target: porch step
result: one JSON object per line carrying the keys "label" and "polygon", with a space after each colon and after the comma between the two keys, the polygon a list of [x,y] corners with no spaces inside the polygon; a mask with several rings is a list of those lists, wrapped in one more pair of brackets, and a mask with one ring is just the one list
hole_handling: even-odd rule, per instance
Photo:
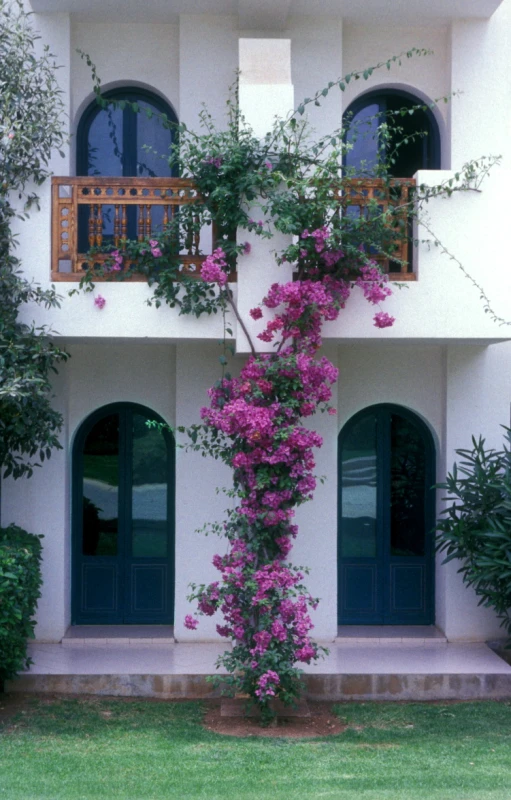
{"label": "porch step", "polygon": [[401,644],[422,646],[447,643],[447,638],[436,626],[375,626],[345,625],[338,627],[338,633],[335,643],[349,645],[357,644],[376,645],[380,644],[384,645]]}
{"label": "porch step", "polygon": [[[471,673],[461,674],[307,674],[303,676],[306,698],[312,700],[347,701],[420,701],[465,700],[511,700],[511,674],[507,673],[475,674]],[[221,690],[213,685],[208,676],[199,674],[167,674],[163,675],[145,674],[104,674],[86,675],[24,674],[6,684],[6,692],[13,692],[138,697],[148,697],[160,699],[210,699],[221,696]]]}
{"label": "porch step", "polygon": [[[453,644],[441,642],[431,646],[419,647],[403,643],[379,644],[377,650],[373,645],[357,644],[350,646],[334,643],[329,646],[330,654],[314,665],[304,665],[307,698],[336,701],[349,700],[456,700],[511,699],[511,666],[483,644]],[[215,661],[227,647],[220,643],[180,643],[148,647],[142,644],[137,647],[109,646],[72,647],[58,644],[33,643],[28,647],[33,663],[29,670],[6,684],[6,691],[152,697],[164,699],[199,699],[219,696],[220,690],[207,679],[215,673]]]}
{"label": "porch step", "polygon": [[114,645],[119,646],[135,646],[154,645],[161,646],[175,643],[173,626],[161,625],[150,626],[146,625],[103,625],[70,626],[62,640],[62,646],[69,647],[86,646],[90,647]]}

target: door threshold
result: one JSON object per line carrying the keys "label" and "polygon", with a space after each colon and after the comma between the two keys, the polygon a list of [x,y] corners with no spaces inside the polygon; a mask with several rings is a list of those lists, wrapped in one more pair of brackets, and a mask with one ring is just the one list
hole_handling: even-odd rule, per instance
{"label": "door threshold", "polygon": [[382,626],[374,625],[340,625],[338,631],[336,642],[342,644],[397,644],[422,645],[447,643],[447,638],[435,625],[401,625]]}
{"label": "door threshold", "polygon": [[174,643],[174,627],[170,625],[77,625],[70,626],[62,640],[62,646],[103,646],[112,645],[116,646],[127,645],[165,645]]}

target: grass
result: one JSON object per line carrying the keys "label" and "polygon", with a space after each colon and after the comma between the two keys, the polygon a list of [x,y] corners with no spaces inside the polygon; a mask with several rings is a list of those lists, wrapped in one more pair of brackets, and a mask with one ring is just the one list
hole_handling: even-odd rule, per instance
{"label": "grass", "polygon": [[223,737],[201,728],[202,708],[200,703],[130,702],[106,698],[58,699],[35,698],[0,727],[0,798],[11,800],[95,800],[99,798],[133,800],[176,798],[183,800],[296,800],[328,798],[374,800],[507,800],[511,797],[511,703],[413,704],[342,704],[335,709],[348,727],[342,734],[326,738],[303,740]]}

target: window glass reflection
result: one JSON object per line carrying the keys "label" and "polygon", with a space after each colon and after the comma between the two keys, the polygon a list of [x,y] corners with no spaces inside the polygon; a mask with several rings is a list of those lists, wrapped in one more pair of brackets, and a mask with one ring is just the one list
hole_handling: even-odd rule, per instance
{"label": "window glass reflection", "polygon": [[132,499],[132,556],[137,557],[166,557],[168,544],[167,529],[167,487],[168,459],[167,448],[164,436],[158,429],[146,427],[146,417],[139,414],[133,414]]}
{"label": "window glass reflection", "polygon": [[376,417],[371,414],[364,417],[351,427],[344,441],[342,452],[342,516],[341,557],[376,557],[377,478],[376,471],[376,440],[377,424]]}
{"label": "window glass reflection", "polygon": [[82,554],[92,556],[111,556],[117,554],[118,544],[118,506],[119,484],[119,416],[115,414],[101,419],[92,429],[86,438],[83,454],[83,519]]}
{"label": "window glass reflection", "polygon": [[397,556],[423,556],[425,552],[425,503],[426,481],[426,463],[424,441],[416,427],[409,420],[397,415],[391,415],[391,439],[390,492],[391,514],[391,554]]}

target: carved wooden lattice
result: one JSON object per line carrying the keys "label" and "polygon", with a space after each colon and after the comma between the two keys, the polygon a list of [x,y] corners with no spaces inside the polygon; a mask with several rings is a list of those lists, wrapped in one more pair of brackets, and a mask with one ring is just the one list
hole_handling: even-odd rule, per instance
{"label": "carved wooden lattice", "polygon": [[[136,215],[136,236],[141,240],[153,234],[154,209],[159,208],[160,227],[168,224],[182,205],[195,203],[199,194],[192,181],[178,178],[111,178],[93,177],[53,177],[52,182],[52,281],[80,280],[88,264],[87,249],[105,245],[104,229],[105,215],[109,213],[110,240],[115,247],[128,235],[128,220]],[[415,181],[411,179],[393,179],[387,183],[380,179],[352,179],[344,182],[336,194],[342,212],[364,216],[369,205],[375,203],[382,214],[390,206],[399,209],[394,216],[395,226],[389,229],[389,238],[395,259],[389,259],[377,253],[369,253],[383,268],[392,280],[414,280],[416,275],[410,270],[411,250],[409,239],[409,205]],[[186,252],[180,254],[182,273],[194,276],[200,275],[201,266],[206,256],[201,250],[200,232],[192,231],[185,241]],[[85,246],[80,253],[80,240],[85,239]],[[80,222],[82,229],[79,237],[79,218],[81,213],[83,218]],[[236,273],[231,273],[229,280],[236,280]],[[134,276],[134,280],[146,280],[142,277]],[[212,242],[217,237],[213,229]]]}
{"label": "carved wooden lattice", "polygon": [[[344,181],[342,188],[338,190],[337,197],[343,214],[348,214],[361,218],[367,214],[370,205],[379,214],[384,214],[389,208],[393,208],[393,225],[388,227],[389,233],[386,250],[392,252],[392,259],[379,253],[368,250],[367,255],[379,264],[392,280],[415,280],[416,276],[411,270],[412,254],[412,246],[410,241],[411,227],[411,203],[413,199],[413,189],[416,184],[415,179],[392,179],[388,181],[375,178],[373,179],[351,179]],[[363,226],[360,236],[363,240]]]}
{"label": "carved wooden lattice", "polygon": [[[113,178],[93,177],[53,177],[52,182],[52,280],[59,281],[80,280],[89,264],[87,250],[110,243],[115,247],[135,229],[135,235],[140,241],[154,233],[157,226],[161,229],[173,220],[180,207],[197,202],[198,192],[191,180],[176,178]],[[182,274],[198,276],[206,255],[201,249],[201,232],[193,229],[186,237],[185,250],[179,256],[182,266]],[[105,223],[107,219],[109,231],[108,243],[105,236]],[[229,276],[230,281],[237,279],[234,273]],[[141,276],[134,276],[134,280],[146,280]],[[94,256],[95,261],[100,261],[102,256]],[[213,229],[212,242],[217,237]]]}

